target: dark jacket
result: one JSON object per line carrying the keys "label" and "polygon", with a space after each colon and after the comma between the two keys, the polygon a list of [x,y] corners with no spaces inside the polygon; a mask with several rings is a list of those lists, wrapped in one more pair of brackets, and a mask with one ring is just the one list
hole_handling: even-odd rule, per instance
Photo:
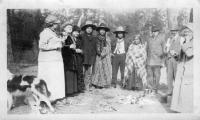
{"label": "dark jacket", "polygon": [[105,36],[105,40],[98,39],[98,36],[96,40],[97,41],[96,45],[97,43],[96,47],[97,51],[96,49],[97,53],[98,54],[96,55],[101,56],[101,54],[104,46],[105,48],[106,46],[106,38]]}
{"label": "dark jacket", "polygon": [[[78,37],[74,39],[76,39],[76,49],[81,49],[82,51],[83,47],[83,42],[81,38],[82,37]],[[77,63],[78,66],[82,66],[83,62],[83,53],[76,53]]]}
{"label": "dark jacket", "polygon": [[85,33],[84,32],[81,36],[83,43],[83,48],[82,46],[83,50],[83,55],[84,57],[83,64],[88,65],[93,65],[95,62],[97,52],[96,49],[96,37],[92,35],[88,35]]}
{"label": "dark jacket", "polygon": [[73,42],[71,35],[70,37],[69,35],[65,41],[64,46],[62,49],[62,53],[64,65],[64,69],[67,70],[75,70],[77,69],[77,65],[76,54],[75,50],[71,49],[70,46],[70,45],[74,43]]}

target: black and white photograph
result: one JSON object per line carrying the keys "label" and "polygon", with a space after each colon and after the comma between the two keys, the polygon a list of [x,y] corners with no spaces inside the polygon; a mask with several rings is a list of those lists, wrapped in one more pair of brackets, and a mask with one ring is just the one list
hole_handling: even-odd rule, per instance
{"label": "black and white photograph", "polygon": [[118,8],[112,7],[104,8],[101,3],[99,7],[62,7],[50,8],[46,7],[32,8],[9,8],[4,8],[6,24],[5,27],[6,31],[6,54],[4,55],[6,62],[6,67],[3,72],[6,73],[4,103],[6,107],[5,111],[7,116],[18,115],[36,115],[47,116],[68,115],[72,114],[79,115],[89,115],[104,114],[108,115],[131,114],[143,114],[148,115],[155,114],[159,115],[166,114],[179,115],[184,114],[188,115],[196,113],[196,104],[197,98],[194,93],[197,89],[198,84],[194,82],[196,66],[194,60],[200,57],[194,57],[195,46],[194,42],[199,39],[195,37],[196,24],[195,15],[196,7],[175,7],[171,6],[163,7],[154,7],[150,8],[146,6],[140,8],[134,7],[127,7]]}
{"label": "black and white photograph", "polygon": [[125,112],[137,113],[144,112],[160,113],[181,112],[188,113],[192,112],[193,96],[192,97],[193,71],[192,67],[193,65],[193,8],[181,9],[162,9],[150,8],[126,10],[120,12],[101,10],[103,9],[80,9],[72,8],[55,10],[45,9],[7,9],[8,25],[8,52],[8,72],[9,78],[7,84],[7,88],[9,96],[8,103],[8,114],[15,114],[28,113],[34,110],[43,114],[68,113],[111,113]]}

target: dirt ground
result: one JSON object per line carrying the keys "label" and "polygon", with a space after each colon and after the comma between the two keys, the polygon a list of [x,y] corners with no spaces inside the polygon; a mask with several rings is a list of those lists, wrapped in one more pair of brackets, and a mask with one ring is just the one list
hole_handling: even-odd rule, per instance
{"label": "dirt ground", "polygon": [[[75,114],[80,113],[78,114],[87,113],[105,113],[103,114],[110,113],[164,113],[173,112],[169,110],[169,105],[166,104],[161,102],[161,97],[160,95],[154,96],[149,95],[144,97],[141,96],[141,91],[133,91],[121,89],[122,88],[118,87],[116,88],[98,89],[94,89],[91,91],[74,95],[76,96],[66,98],[67,103],[63,104],[55,104],[54,106],[57,112],[53,113],[49,112],[49,114]],[[31,110],[29,106],[24,104],[23,99],[24,98],[19,98],[17,103],[16,104],[16,105],[12,110],[8,111],[8,114],[32,114],[36,113],[35,111]],[[12,67],[11,72],[17,74],[26,74],[37,75],[37,66],[28,66],[24,65],[22,66]],[[165,74],[165,70],[163,68],[162,72],[161,81],[161,85],[160,90],[165,91],[166,89],[165,83],[166,84],[165,78],[167,76],[163,74]]]}

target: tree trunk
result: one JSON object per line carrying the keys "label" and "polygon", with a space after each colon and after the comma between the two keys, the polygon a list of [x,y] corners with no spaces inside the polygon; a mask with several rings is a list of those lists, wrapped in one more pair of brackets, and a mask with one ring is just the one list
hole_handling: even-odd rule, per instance
{"label": "tree trunk", "polygon": [[8,67],[12,66],[13,63],[14,65],[13,54],[12,50],[11,35],[11,29],[9,23],[11,11],[8,10],[7,14],[8,16],[7,31],[7,67],[10,68]]}
{"label": "tree trunk", "polygon": [[177,25],[178,25],[177,16],[178,18],[178,11],[180,10],[176,9],[167,9],[168,25],[168,27],[170,30],[172,26]]}

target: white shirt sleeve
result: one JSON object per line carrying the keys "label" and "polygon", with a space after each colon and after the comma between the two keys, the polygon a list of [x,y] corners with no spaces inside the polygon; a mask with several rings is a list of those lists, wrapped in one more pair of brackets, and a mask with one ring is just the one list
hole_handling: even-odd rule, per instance
{"label": "white shirt sleeve", "polygon": [[53,32],[46,30],[45,30],[41,32],[40,36],[39,45],[39,49],[46,50],[50,50],[59,48],[58,47],[60,43],[61,45],[61,40],[55,35],[51,33]]}
{"label": "white shirt sleeve", "polygon": [[172,39],[168,38],[165,46],[166,48],[166,52],[169,52],[170,44],[170,40]]}
{"label": "white shirt sleeve", "polygon": [[185,41],[185,39],[186,38],[182,37],[180,39],[180,45],[182,46]]}

